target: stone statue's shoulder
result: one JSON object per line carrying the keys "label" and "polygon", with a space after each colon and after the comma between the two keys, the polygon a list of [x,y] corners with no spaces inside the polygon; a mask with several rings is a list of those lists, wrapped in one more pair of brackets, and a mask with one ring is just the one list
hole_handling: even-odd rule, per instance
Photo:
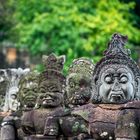
{"label": "stone statue's shoulder", "polygon": [[33,128],[33,123],[32,122],[33,118],[34,110],[30,111],[25,111],[22,116],[21,119],[21,125],[24,126],[32,126]]}
{"label": "stone statue's shoulder", "polygon": [[89,121],[89,117],[90,115],[94,110],[97,106],[98,105],[90,103],[76,108],[73,110],[71,114],[73,115],[77,115],[82,117],[84,120]]}
{"label": "stone statue's shoulder", "polygon": [[136,100],[136,101],[127,102],[122,108],[123,109],[140,109],[140,100]]}
{"label": "stone statue's shoulder", "polygon": [[49,116],[56,117],[63,117],[71,114],[71,111],[72,109],[65,107],[60,107],[50,113]]}

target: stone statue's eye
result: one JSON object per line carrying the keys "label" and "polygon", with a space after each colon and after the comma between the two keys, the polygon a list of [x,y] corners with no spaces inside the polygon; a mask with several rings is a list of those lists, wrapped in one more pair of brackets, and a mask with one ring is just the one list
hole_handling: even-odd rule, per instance
{"label": "stone statue's eye", "polygon": [[87,83],[85,79],[81,79],[79,82],[79,86],[82,87],[88,86],[87,85]]}
{"label": "stone statue's eye", "polygon": [[75,85],[74,82],[69,82],[69,85],[72,89]]}
{"label": "stone statue's eye", "polygon": [[106,83],[111,84],[113,82],[112,77],[108,75],[109,76],[106,76],[104,80],[105,80]]}
{"label": "stone statue's eye", "polygon": [[43,99],[45,97],[42,95],[41,94],[40,99]]}
{"label": "stone statue's eye", "polygon": [[47,91],[43,88],[41,88],[40,91],[41,93],[45,93]]}
{"label": "stone statue's eye", "polygon": [[16,95],[12,94],[11,97],[12,99],[16,99],[18,97]]}
{"label": "stone statue's eye", "polygon": [[34,88],[33,91],[36,92],[37,92],[37,88]]}
{"label": "stone statue's eye", "polygon": [[122,76],[120,79],[120,83],[127,83],[128,79],[128,77],[126,76]]}
{"label": "stone statue's eye", "polygon": [[25,94],[30,90],[26,88],[22,89],[22,90],[24,93]]}

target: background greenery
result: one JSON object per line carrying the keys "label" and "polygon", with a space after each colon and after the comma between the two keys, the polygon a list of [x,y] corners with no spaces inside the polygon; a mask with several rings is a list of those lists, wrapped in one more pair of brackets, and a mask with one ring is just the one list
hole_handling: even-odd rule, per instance
{"label": "background greenery", "polygon": [[[136,4],[135,1],[131,0],[131,2],[124,3],[124,1],[114,0],[22,0],[18,1],[14,0],[9,0],[5,1],[3,0],[0,2],[2,6],[0,9],[4,9],[2,16],[0,19],[0,29],[2,36],[0,40],[1,42],[9,40],[13,42],[18,48],[24,48],[28,49],[32,57],[40,56],[43,54],[50,54],[52,51],[58,55],[66,54],[66,62],[65,71],[74,58],[83,57],[89,57],[94,60],[94,63],[98,61],[102,55],[112,34],[116,32],[127,35],[129,39],[129,41],[127,45],[132,51],[136,49],[136,46],[140,46],[140,32],[139,21],[140,17],[136,15],[134,9]],[[133,52],[133,57],[137,59],[137,54]]]}

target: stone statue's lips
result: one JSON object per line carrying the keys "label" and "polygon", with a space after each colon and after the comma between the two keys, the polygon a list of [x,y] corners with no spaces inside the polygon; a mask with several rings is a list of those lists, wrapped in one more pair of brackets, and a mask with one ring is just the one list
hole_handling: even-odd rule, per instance
{"label": "stone statue's lips", "polygon": [[43,98],[43,104],[54,102],[53,98],[49,96],[45,98]]}
{"label": "stone statue's lips", "polygon": [[125,98],[124,93],[121,91],[115,91],[117,92],[113,91],[112,91],[109,96],[110,103],[111,102],[120,102],[124,100]]}

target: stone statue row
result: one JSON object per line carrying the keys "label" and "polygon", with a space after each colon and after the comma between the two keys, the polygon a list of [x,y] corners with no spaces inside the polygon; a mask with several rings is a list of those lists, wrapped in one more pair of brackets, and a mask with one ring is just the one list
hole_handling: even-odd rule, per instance
{"label": "stone statue row", "polygon": [[[18,92],[6,92],[4,108],[3,112],[7,111],[3,118],[1,125],[1,136],[0,140],[116,140],[139,140],[140,138],[140,70],[135,61],[130,57],[130,51],[124,47],[128,37],[116,33],[112,37],[102,59],[95,65],[89,58],[80,58],[73,60],[73,61],[68,70],[67,76],[64,76],[63,72],[63,68],[65,61],[65,56],[56,56],[55,54],[51,54],[48,56],[43,56],[43,63],[46,70],[40,73],[34,72],[30,72],[26,69],[22,71],[19,79],[19,81],[13,78],[13,81],[17,81],[18,85]],[[9,108],[7,112],[8,105],[6,107],[7,102],[10,102]]]}

